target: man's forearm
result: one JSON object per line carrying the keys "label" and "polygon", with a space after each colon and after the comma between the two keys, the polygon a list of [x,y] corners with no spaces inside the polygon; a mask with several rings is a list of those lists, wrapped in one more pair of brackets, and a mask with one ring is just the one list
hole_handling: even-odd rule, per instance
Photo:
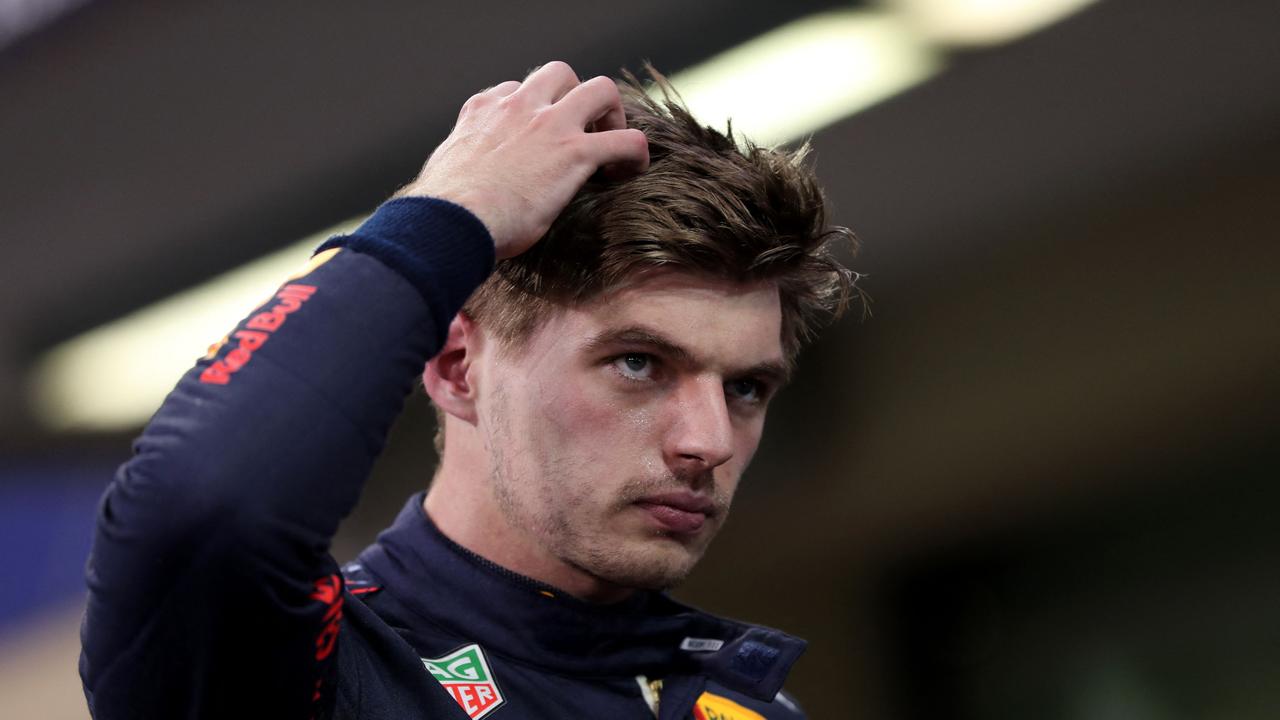
{"label": "man's forearm", "polygon": [[[457,206],[417,197],[389,202],[353,235],[327,244],[337,249],[317,255],[318,268],[287,283],[232,331],[224,345],[186,374],[135,444],[135,457],[121,468],[104,498],[88,570],[91,594],[84,630],[82,675],[100,718],[145,696],[147,707],[177,716],[218,701],[213,683],[235,682],[234,694],[243,698],[257,683],[271,686],[283,712],[309,701],[322,658],[315,657],[328,609],[314,597],[317,584],[336,570],[327,548],[340,520],[350,511],[389,428],[423,363],[440,347],[450,319],[493,266],[493,243],[479,221]],[[251,676],[277,668],[273,677]]]}

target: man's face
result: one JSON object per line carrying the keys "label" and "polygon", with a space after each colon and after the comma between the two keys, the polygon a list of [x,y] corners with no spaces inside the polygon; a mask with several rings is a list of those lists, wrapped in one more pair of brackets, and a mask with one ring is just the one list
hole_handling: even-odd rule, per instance
{"label": "man's face", "polygon": [[552,556],[596,578],[624,587],[657,589],[672,586],[687,575],[725,521],[735,489],[759,442],[768,400],[783,380],[779,297],[773,284],[737,285],[675,271],[661,271],[581,307],[565,310],[548,319],[519,351],[484,355],[486,382],[478,397],[478,429],[491,464],[489,475],[498,506],[509,523]]}

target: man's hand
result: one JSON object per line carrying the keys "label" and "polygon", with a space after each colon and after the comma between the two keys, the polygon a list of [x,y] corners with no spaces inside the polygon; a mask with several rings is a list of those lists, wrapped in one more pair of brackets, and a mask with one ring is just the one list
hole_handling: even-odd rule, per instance
{"label": "man's hand", "polygon": [[430,157],[418,177],[395,196],[429,196],[452,201],[472,211],[491,231],[498,259],[519,255],[537,241],[590,176],[607,165],[611,176],[645,171],[649,163],[647,141],[642,131],[627,128],[618,88],[612,79],[600,76],[581,83],[569,65],[557,61],[542,66],[522,81],[508,81],[473,96],[464,105],[452,132]]}

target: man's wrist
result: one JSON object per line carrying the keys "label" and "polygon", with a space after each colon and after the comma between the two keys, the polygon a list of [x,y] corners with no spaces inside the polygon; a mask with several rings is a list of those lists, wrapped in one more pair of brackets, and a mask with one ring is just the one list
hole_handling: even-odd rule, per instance
{"label": "man's wrist", "polygon": [[463,206],[444,199],[402,195],[385,202],[361,225],[350,234],[331,238],[318,248],[317,253],[338,246],[372,256],[404,277],[427,299],[440,292],[441,286],[466,286],[469,291],[479,286],[492,270],[495,260],[494,243],[487,227],[476,215]]}

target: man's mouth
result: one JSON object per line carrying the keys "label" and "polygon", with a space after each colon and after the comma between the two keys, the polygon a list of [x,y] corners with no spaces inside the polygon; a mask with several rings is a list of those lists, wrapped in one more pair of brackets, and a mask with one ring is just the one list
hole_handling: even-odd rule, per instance
{"label": "man's mouth", "polygon": [[711,499],[705,496],[689,492],[674,492],[645,497],[635,503],[652,517],[660,527],[668,532],[680,534],[689,534],[698,532],[703,526],[708,518],[716,513],[716,505]]}

